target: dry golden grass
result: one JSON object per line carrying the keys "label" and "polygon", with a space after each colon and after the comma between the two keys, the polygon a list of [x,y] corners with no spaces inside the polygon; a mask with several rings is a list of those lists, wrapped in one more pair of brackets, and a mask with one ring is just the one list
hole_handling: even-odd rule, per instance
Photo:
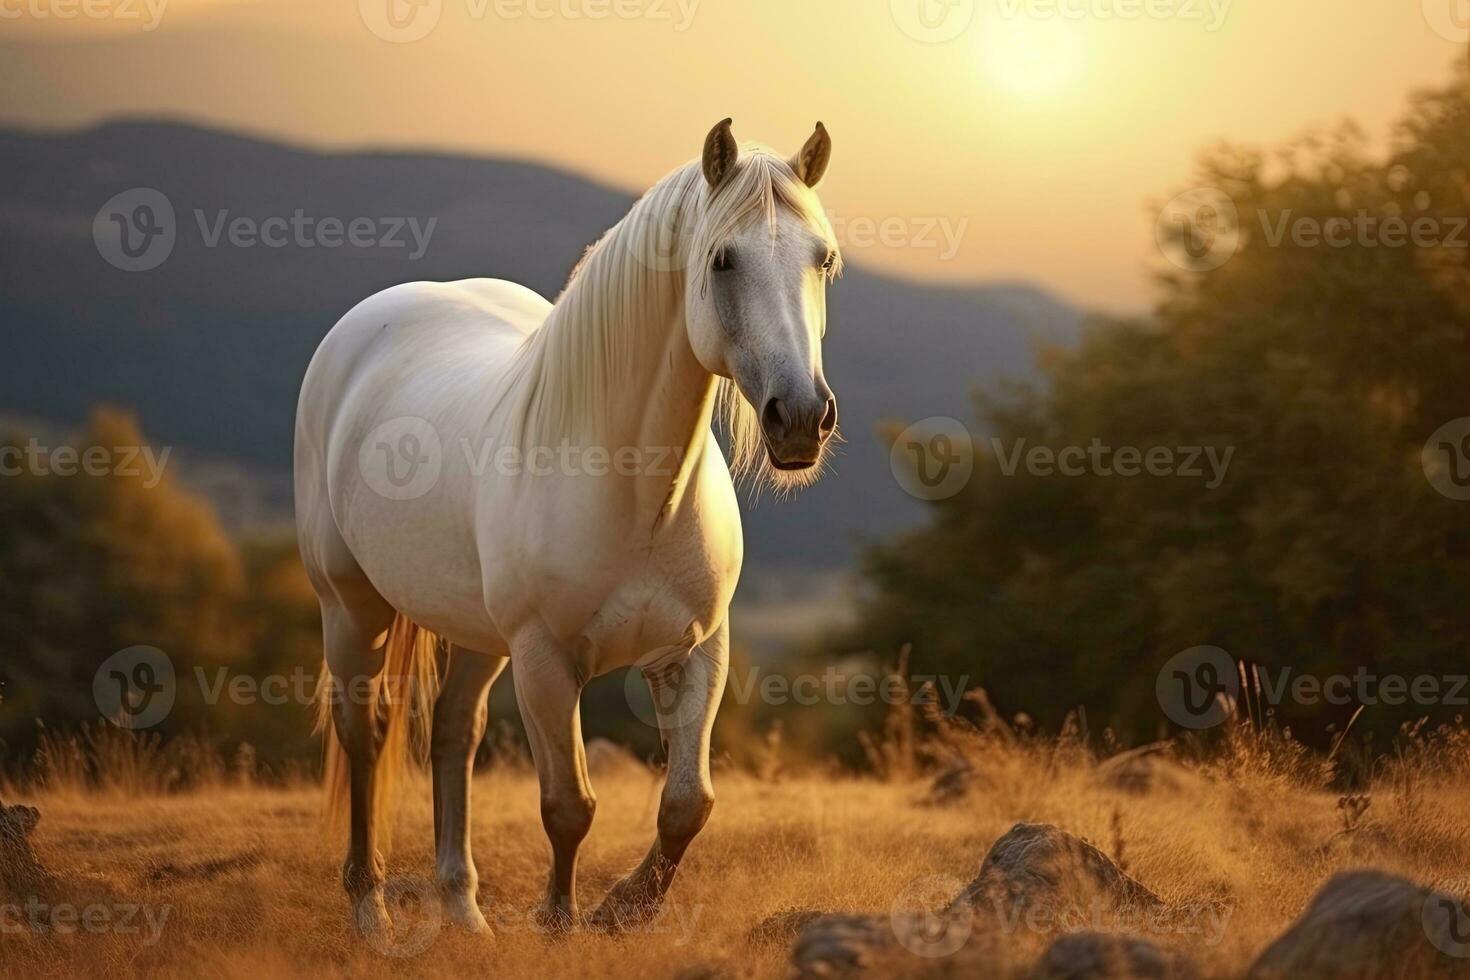
{"label": "dry golden grass", "polygon": [[[1470,871],[1470,805],[1463,738],[1421,747],[1384,768],[1367,805],[1311,785],[1299,756],[1262,740],[1244,740],[1213,761],[1155,767],[1151,789],[1122,789],[1078,743],[976,736],[949,749],[966,755],[975,774],[971,792],[949,806],[927,804],[927,779],[856,779],[810,773],[773,781],[734,771],[718,773],[716,812],[682,867],[665,916],[649,931],[618,937],[587,933],[548,939],[530,928],[529,912],[541,892],[549,852],[540,824],[534,775],[519,767],[482,774],[475,783],[475,850],[495,939],[444,930],[425,933],[416,956],[388,957],[354,937],[338,881],[339,851],[322,836],[318,788],[241,786],[223,775],[187,792],[159,793],[154,782],[102,788],[59,777],[39,789],[5,791],[7,802],[39,806],[43,819],[32,840],[38,859],[58,878],[58,898],[76,904],[143,905],[163,925],[159,938],[110,930],[46,936],[8,928],[0,936],[0,975],[75,976],[110,972],[170,977],[449,975],[655,977],[686,975],[786,976],[790,936],[763,940],[751,930],[793,908],[887,914],[895,898],[917,879],[937,874],[968,881],[991,843],[1018,821],[1049,822],[1092,841],[1170,903],[1220,903],[1228,914],[1219,937],[1160,935],[1153,940],[1181,949],[1210,976],[1236,976],[1296,917],[1314,891],[1335,871],[1372,866],[1432,884]],[[643,854],[654,834],[659,778],[653,772],[618,767],[593,776],[600,801],[596,824],[582,851],[580,896],[585,911]],[[432,821],[426,785],[410,785],[389,864],[393,876],[432,876]],[[408,910],[400,921],[424,924]]]}

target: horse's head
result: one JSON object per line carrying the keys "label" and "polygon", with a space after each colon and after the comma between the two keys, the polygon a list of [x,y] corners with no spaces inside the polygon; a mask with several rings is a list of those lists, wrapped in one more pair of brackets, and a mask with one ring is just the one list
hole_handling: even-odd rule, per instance
{"label": "horse's head", "polygon": [[727,119],[716,125],[706,139],[701,166],[705,181],[699,218],[691,246],[691,278],[685,301],[691,345],[705,368],[726,380],[722,404],[732,435],[735,470],[763,469],[778,486],[798,486],[814,481],[837,425],[837,404],[823,374],[821,347],[826,327],[825,287],[841,268],[833,232],[813,189],[827,170],[831,141],[821,122],[798,154],[788,160],[760,148],[739,151]]}

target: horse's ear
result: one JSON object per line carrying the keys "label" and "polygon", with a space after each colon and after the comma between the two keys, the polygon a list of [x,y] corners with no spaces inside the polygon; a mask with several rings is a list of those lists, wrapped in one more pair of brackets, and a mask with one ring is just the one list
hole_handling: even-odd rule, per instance
{"label": "horse's ear", "polygon": [[702,158],[702,167],[704,175],[711,187],[718,188],[733,170],[738,156],[738,147],[731,131],[732,119],[726,118],[714,126],[705,139]]}
{"label": "horse's ear", "polygon": [[790,161],[790,165],[795,174],[809,187],[816,187],[824,175],[829,163],[831,154],[831,139],[824,125],[820,121],[816,123],[814,132],[796,156]]}

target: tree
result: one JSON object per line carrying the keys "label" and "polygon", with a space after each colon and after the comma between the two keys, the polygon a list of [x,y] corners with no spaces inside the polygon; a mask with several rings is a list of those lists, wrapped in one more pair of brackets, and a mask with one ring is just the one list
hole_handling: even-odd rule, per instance
{"label": "tree", "polygon": [[[1153,695],[1157,671],[1172,654],[1207,643],[1271,670],[1415,675],[1469,673],[1470,626],[1464,612],[1470,581],[1470,504],[1442,496],[1425,477],[1420,451],[1439,426],[1470,413],[1465,386],[1470,309],[1470,253],[1463,219],[1470,214],[1470,76],[1462,69],[1453,85],[1415,97],[1385,159],[1375,159],[1355,126],[1311,135],[1270,155],[1226,146],[1204,158],[1199,182],[1227,194],[1239,218],[1218,230],[1239,233],[1239,250],[1218,269],[1162,275],[1163,298],[1149,317],[1098,321],[1077,351],[1048,355],[1045,387],[979,403],[982,427],[996,437],[976,446],[975,475],[962,494],[934,505],[928,526],[871,550],[864,568],[874,593],[843,645],[891,649],[912,640],[915,672],[969,673],[1004,709],[1029,711],[1053,723],[1078,704],[1134,738],[1151,738],[1165,721]],[[1002,468],[1021,439],[1027,446],[1206,447],[1234,451],[1220,486],[1184,476],[1106,476],[1093,464],[1078,478]],[[1439,244],[1388,245],[1394,218],[1434,228]],[[1378,706],[1364,716],[1380,730],[1434,708]],[[1352,229],[1345,246],[1314,242],[1310,231],[1333,220]],[[1327,717],[1282,707],[1282,712],[1325,726]]]}
{"label": "tree", "polygon": [[[37,723],[60,727],[99,717],[93,694],[93,675],[106,657],[136,644],[160,648],[179,664],[235,663],[246,650],[236,611],[245,587],[239,555],[206,503],[180,488],[166,464],[158,474],[144,464],[146,443],[130,418],[106,409],[95,412],[87,430],[68,446],[76,455],[21,435],[0,440],[7,475],[0,476],[0,641],[4,702],[0,709],[0,740],[22,744],[30,740]],[[200,723],[199,713],[184,710],[168,720],[165,731]],[[90,450],[98,464],[89,472],[82,465]]]}

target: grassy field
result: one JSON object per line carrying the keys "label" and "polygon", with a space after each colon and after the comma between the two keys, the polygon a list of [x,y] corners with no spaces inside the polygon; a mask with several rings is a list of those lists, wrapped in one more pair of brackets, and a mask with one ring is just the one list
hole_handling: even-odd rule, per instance
{"label": "grassy field", "polygon": [[[629,977],[707,976],[782,977],[788,974],[792,932],[781,924],[794,909],[887,914],[901,895],[960,887],[972,877],[991,843],[1018,821],[1048,822],[1088,839],[1170,903],[1208,904],[1220,913],[1198,934],[1149,937],[1185,953],[1208,976],[1236,976],[1296,917],[1319,884],[1339,869],[1379,867],[1431,885],[1470,872],[1470,798],[1464,778],[1464,739],[1458,737],[1404,754],[1383,768],[1380,782],[1352,798],[1310,785],[1321,766],[1290,748],[1245,740],[1209,762],[1175,763],[1161,756],[1102,760],[1079,744],[1001,739],[971,745],[968,790],[936,803],[929,778],[860,779],[815,773],[770,779],[732,770],[718,773],[716,814],[685,860],[664,918],[646,932],[615,937],[590,932],[549,939],[533,929],[529,912],[540,893],[548,857],[533,775],[518,765],[482,774],[475,786],[475,846],[493,939],[438,928],[431,907],[404,904],[393,948],[375,949],[354,937],[338,882],[339,850],[322,835],[318,789],[308,785],[264,787],[228,780],[172,794],[148,787],[144,762],[134,766],[133,785],[85,785],[53,779],[50,787],[5,789],[7,802],[35,805],[43,816],[32,838],[36,859],[56,879],[40,911],[10,911],[0,938],[0,974],[74,977],[109,972],[186,977],[457,975]],[[582,852],[581,903],[589,910],[620,873],[639,860],[654,832],[659,775],[617,759],[594,772],[599,816]],[[396,885],[411,897],[432,872],[431,816],[425,784],[408,791],[388,863]],[[16,926],[19,913],[61,928],[47,933]],[[940,971],[943,961],[925,960],[916,967]]]}

